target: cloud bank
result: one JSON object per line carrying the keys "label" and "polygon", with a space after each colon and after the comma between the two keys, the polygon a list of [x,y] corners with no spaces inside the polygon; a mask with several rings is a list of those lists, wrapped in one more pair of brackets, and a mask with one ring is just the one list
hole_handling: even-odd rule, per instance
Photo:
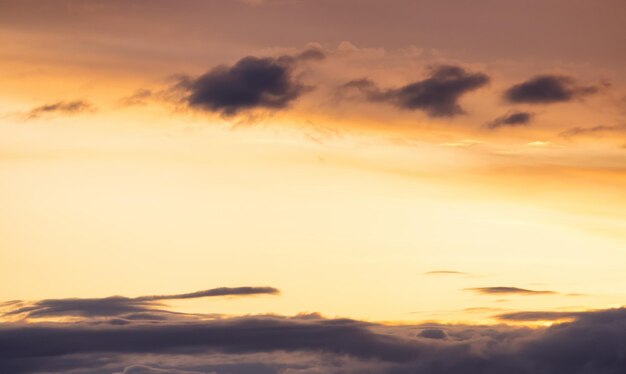
{"label": "cloud bank", "polygon": [[[168,320],[134,321],[119,325],[113,318],[106,320],[89,318],[59,323],[29,322],[0,323],[0,373],[65,373],[74,371],[87,374],[116,373],[282,373],[369,373],[462,374],[504,373],[521,374],[619,374],[626,365],[626,308],[599,311],[570,313],[528,312],[524,315],[503,315],[502,320],[529,320],[568,317],[572,322],[556,324],[547,328],[534,329],[505,326],[424,325],[406,326],[389,326],[346,319],[327,319],[315,314],[287,317],[263,315],[214,319],[199,315],[178,315]],[[157,300],[188,297],[195,294],[156,296]],[[14,303],[2,305],[9,308],[20,308]]]}

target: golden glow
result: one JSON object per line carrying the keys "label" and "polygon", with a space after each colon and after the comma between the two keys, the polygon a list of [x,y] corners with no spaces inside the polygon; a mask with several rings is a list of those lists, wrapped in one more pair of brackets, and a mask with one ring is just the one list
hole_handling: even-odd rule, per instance
{"label": "golden glow", "polygon": [[[417,76],[415,66],[424,64],[422,51],[412,48],[397,50],[360,49],[344,43],[331,48],[334,58],[309,73],[325,84],[284,113],[228,118],[187,111],[159,97],[141,106],[125,106],[121,100],[142,87],[163,93],[171,83],[166,75],[178,73],[199,74],[212,66],[196,55],[180,63],[163,58],[151,65],[125,50],[139,47],[105,40],[91,52],[53,49],[64,44],[64,37],[1,30],[0,97],[0,279],[0,300],[178,293],[221,286],[264,285],[280,288],[282,296],[172,302],[172,309],[233,315],[260,313],[295,314],[303,312],[402,323],[431,320],[453,323],[495,323],[494,315],[519,310],[597,309],[622,305],[626,292],[623,270],[626,259],[626,139],[618,136],[566,138],[558,134],[572,126],[614,123],[621,113],[594,96],[581,105],[540,112],[542,126],[495,132],[485,130],[483,124],[502,111],[494,94],[531,71],[515,62],[501,62],[490,68],[476,63],[475,68],[504,70],[492,87],[462,100],[473,113],[457,121],[396,112],[394,108],[355,102],[334,102],[331,88],[372,71],[372,77],[391,88]],[[28,110],[53,101],[86,99],[98,108],[93,112],[48,115],[26,121]],[[463,288],[501,286],[557,291],[554,295],[478,295]],[[466,274],[433,277],[424,273],[435,270],[455,270]],[[151,44],[155,56],[171,56],[172,51]],[[392,68],[381,69],[381,58],[387,59]],[[225,62],[237,54],[229,50]],[[571,66],[587,73],[587,66]]]}

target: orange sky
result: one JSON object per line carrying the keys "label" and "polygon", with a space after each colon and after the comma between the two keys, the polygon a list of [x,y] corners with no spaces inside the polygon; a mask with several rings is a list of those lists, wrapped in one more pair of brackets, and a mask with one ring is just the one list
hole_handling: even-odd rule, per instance
{"label": "orange sky", "polygon": [[[623,267],[626,262],[626,98],[624,6],[622,1],[442,2],[445,6],[419,1],[400,1],[392,8],[375,1],[183,1],[0,1],[0,265],[0,300],[176,293],[221,286],[268,285],[282,290],[281,295],[237,300],[189,300],[172,303],[179,310],[240,315],[256,313],[294,314],[310,312],[375,321],[416,322],[428,320],[471,323],[492,322],[494,313],[531,310],[587,310],[622,306],[626,295]],[[260,103],[228,113],[215,98],[193,105],[191,97],[202,89],[201,75],[223,65],[225,79],[234,79],[233,66],[248,55],[274,63],[283,55],[296,61],[282,67],[295,94],[283,105]],[[476,73],[488,76],[488,83],[446,96],[460,111],[443,115],[432,115],[441,105],[429,98],[411,107],[402,103],[402,89],[414,84],[427,94],[440,66],[461,67],[464,79]],[[540,76],[569,77],[559,88],[572,94],[555,100],[552,92],[516,101],[506,98],[511,88]],[[480,294],[467,288],[504,287],[555,291],[551,294]],[[517,112],[529,113],[529,122],[489,126]],[[346,82],[367,78],[375,89],[346,91]],[[298,59],[301,52],[315,50],[325,57],[318,59]],[[426,274],[442,270],[460,273]]]}

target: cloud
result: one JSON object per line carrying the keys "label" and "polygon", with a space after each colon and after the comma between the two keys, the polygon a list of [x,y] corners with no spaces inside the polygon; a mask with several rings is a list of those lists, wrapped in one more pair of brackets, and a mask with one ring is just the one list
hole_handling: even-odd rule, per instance
{"label": "cloud", "polygon": [[127,367],[121,372],[117,372],[112,374],[218,374],[216,373],[209,373],[197,371],[192,371],[172,369],[166,369],[154,367],[143,365],[132,365]]}
{"label": "cloud", "polygon": [[461,271],[451,270],[434,270],[432,271],[428,271],[423,275],[467,275],[467,273]]}
{"label": "cloud", "polygon": [[4,313],[3,317],[22,315],[26,318],[37,318],[70,316],[87,317],[103,317],[122,316],[128,320],[157,320],[168,319],[162,314],[177,314],[172,312],[156,308],[161,305],[156,301],[207,297],[230,296],[247,296],[263,294],[279,294],[278,290],[271,287],[240,287],[232,288],[222,287],[193,293],[169,295],[143,296],[132,298],[117,296],[102,298],[84,298],[52,299],[42,300],[32,303],[13,304],[17,307]]}
{"label": "cloud", "polygon": [[530,295],[539,295],[556,294],[556,291],[538,290],[532,290],[514,287],[481,287],[479,288],[466,288],[463,290],[472,291],[481,294],[494,294],[498,295],[507,294]]}
{"label": "cloud", "polygon": [[518,321],[522,322],[541,321],[551,321],[567,319],[572,319],[584,316],[585,312],[574,312],[552,311],[524,311],[520,312],[517,312],[501,314],[495,316],[495,318],[505,321]]}
{"label": "cloud", "polygon": [[128,106],[145,105],[150,98],[154,96],[154,94],[151,90],[147,89],[138,89],[129,96],[125,97],[120,100],[120,104],[123,106]]}
{"label": "cloud", "polygon": [[493,130],[503,127],[512,127],[527,126],[531,121],[533,117],[532,113],[528,112],[514,111],[516,112],[511,112],[499,117],[492,121],[486,124],[486,127]]}
{"label": "cloud", "polygon": [[60,101],[55,103],[47,104],[34,108],[25,114],[25,119],[33,119],[52,114],[67,114],[71,115],[83,112],[94,111],[95,107],[89,102],[82,100],[76,100],[72,101]]}
{"label": "cloud", "polygon": [[354,373],[471,374],[494,373],[533,374],[541,373],[596,374],[620,374],[626,364],[626,308],[599,311],[578,313],[571,322],[535,329],[504,326],[479,326],[443,325],[438,327],[402,326],[386,326],[344,319],[307,318],[268,316],[250,316],[208,321],[139,323],[120,326],[97,326],[80,323],[57,323],[3,324],[0,328],[0,372],[21,373],[62,373],[76,371],[87,374],[105,373],[193,373],[197,372],[234,373]]}
{"label": "cloud", "polygon": [[429,339],[445,339],[447,336],[445,330],[439,329],[423,329],[417,336]]}
{"label": "cloud", "polygon": [[220,113],[227,116],[231,116],[243,111],[259,108],[273,110],[285,108],[311,88],[300,82],[295,76],[294,70],[298,64],[304,61],[314,61],[324,59],[325,55],[319,48],[310,48],[296,55],[285,55],[277,57],[258,57],[250,56],[243,58],[231,66],[219,66],[196,78],[185,77],[181,78],[175,88],[184,92],[184,100],[190,107],[207,111]]}
{"label": "cloud", "polygon": [[429,271],[424,273],[424,275],[467,275],[467,273],[459,271],[445,270],[437,270],[433,271]]}
{"label": "cloud", "polygon": [[[27,373],[57,373],[78,372],[86,374],[121,373],[169,373],[173,374],[210,373],[263,373],[276,374],[299,373],[354,373],[471,374],[494,373],[531,374],[543,373],[594,374],[620,374],[626,365],[626,308],[586,312],[522,312],[500,316],[501,321],[559,320],[567,316],[572,322],[556,324],[548,328],[533,329],[502,325],[492,326],[438,325],[389,326],[346,319],[327,319],[316,314],[288,317],[266,315],[207,319],[202,316],[184,315],[189,318],[148,321],[128,321],[124,324],[102,324],[72,320],[56,323],[31,321],[0,324],[0,372],[16,374]],[[152,300],[194,297],[189,294],[143,297]]]}
{"label": "cloud", "polygon": [[600,89],[596,86],[580,86],[573,77],[561,75],[539,75],[511,87],[505,92],[504,96],[506,100],[512,103],[545,104],[560,102],[566,102],[576,98],[595,93]]}
{"label": "cloud", "polygon": [[413,82],[399,88],[384,90],[380,89],[375,83],[368,79],[353,80],[343,85],[343,90],[356,90],[362,93],[367,100],[374,102],[387,102],[399,108],[409,110],[422,110],[432,117],[449,117],[465,113],[459,103],[460,98],[465,94],[486,85],[490,79],[486,74],[465,71],[462,67],[450,65],[441,65],[432,69],[430,76],[424,80]]}
{"label": "cloud", "polygon": [[591,135],[597,135],[597,136],[608,133],[626,133],[626,125],[606,126],[608,125],[598,125],[598,126],[582,128],[584,127],[577,127],[571,128],[559,134],[563,137],[569,138],[573,137]]}

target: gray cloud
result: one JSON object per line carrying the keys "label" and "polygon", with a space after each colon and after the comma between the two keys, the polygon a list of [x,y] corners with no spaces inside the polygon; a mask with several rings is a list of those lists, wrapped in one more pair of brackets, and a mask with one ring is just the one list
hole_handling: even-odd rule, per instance
{"label": "gray cloud", "polygon": [[545,104],[569,101],[573,99],[598,92],[599,87],[595,86],[582,86],[577,84],[576,80],[572,77],[561,75],[539,75],[511,87],[505,92],[504,96],[506,100],[512,103]]}
{"label": "gray cloud", "polygon": [[445,330],[441,329],[423,329],[417,336],[429,339],[445,339],[447,336]]}
{"label": "gray cloud", "polygon": [[432,69],[431,74],[428,78],[408,84],[399,88],[385,90],[381,89],[372,81],[368,79],[362,79],[350,81],[342,86],[343,91],[356,90],[362,93],[367,100],[374,102],[385,102],[390,103],[399,108],[409,110],[422,110],[432,117],[449,117],[465,113],[459,102],[460,98],[467,93],[473,91],[486,85],[490,79],[486,74],[465,71],[462,67],[449,65],[441,65]]}
{"label": "gray cloud", "polygon": [[514,111],[516,112],[511,112],[499,117],[492,121],[486,124],[486,127],[493,130],[503,127],[512,127],[527,126],[531,121],[533,117],[532,113],[528,112]]}
{"label": "gray cloud", "polygon": [[556,294],[556,291],[540,290],[532,290],[514,287],[480,287],[476,288],[467,288],[463,290],[472,291],[481,294],[494,294],[498,295],[507,294],[530,295],[539,295]]}
{"label": "gray cloud", "polygon": [[72,101],[62,101],[43,105],[32,109],[25,114],[25,119],[33,119],[41,117],[45,115],[54,114],[77,114],[83,112],[94,111],[95,107],[89,102],[82,100],[76,100]]}
{"label": "gray cloud", "polygon": [[184,100],[190,107],[207,111],[220,113],[227,116],[235,115],[240,112],[257,108],[275,110],[285,108],[303,94],[312,88],[301,83],[295,76],[294,71],[298,64],[304,61],[317,61],[325,58],[325,54],[320,50],[313,47],[295,55],[285,55],[277,57],[258,57],[250,56],[243,58],[231,66],[219,66],[198,77],[182,77],[174,89],[184,92]]}
{"label": "gray cloud", "polygon": [[[233,374],[344,373],[480,374],[491,373],[534,374],[619,374],[626,365],[626,308],[588,312],[528,312],[524,315],[502,315],[501,320],[517,320],[557,319],[564,316],[572,318],[573,322],[557,324],[549,328],[533,329],[503,326],[467,326],[459,325],[417,326],[387,326],[346,319],[327,319],[315,314],[294,317],[264,316],[234,317],[208,320],[200,316],[149,321],[127,321],[123,324],[95,324],[88,321],[56,323],[0,323],[0,372],[13,374],[78,372],[86,374],[123,373],[229,373]],[[202,293],[145,297],[149,301],[194,297]],[[223,294],[212,290],[207,295]]]}
{"label": "gray cloud", "polygon": [[[43,323],[19,324],[4,324],[0,326],[0,372],[15,373],[65,373],[73,370],[88,374],[119,372],[159,372],[271,373],[352,373],[473,374],[496,373],[529,374],[619,374],[626,365],[626,308],[581,313],[574,316],[574,321],[540,329],[493,326],[444,325],[437,327],[403,326],[385,326],[344,319],[292,318],[273,316],[253,316],[207,321],[136,323],[120,326],[97,326],[80,323],[47,324]],[[419,333],[413,337],[409,332],[417,329]]]}
{"label": "gray cloud", "polygon": [[69,316],[92,317],[102,317],[123,316],[127,319],[134,320],[156,320],[168,318],[162,314],[178,314],[160,309],[158,301],[166,300],[185,299],[207,297],[230,296],[247,296],[263,294],[279,294],[278,290],[271,287],[238,287],[232,288],[222,287],[193,293],[169,295],[143,296],[132,298],[117,296],[102,298],[88,298],[48,299],[30,303],[22,302],[15,308],[4,313],[4,316],[22,315],[26,318],[35,318]]}

